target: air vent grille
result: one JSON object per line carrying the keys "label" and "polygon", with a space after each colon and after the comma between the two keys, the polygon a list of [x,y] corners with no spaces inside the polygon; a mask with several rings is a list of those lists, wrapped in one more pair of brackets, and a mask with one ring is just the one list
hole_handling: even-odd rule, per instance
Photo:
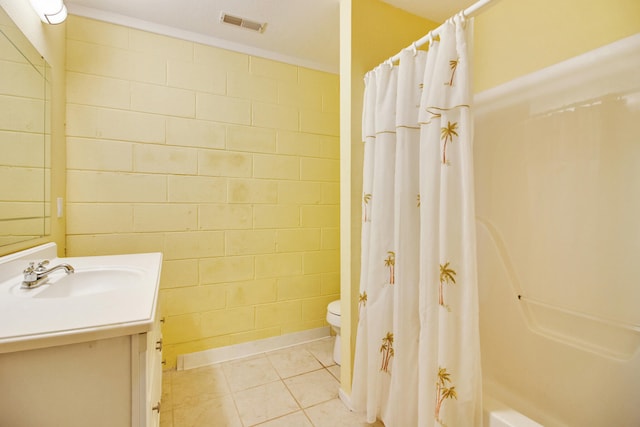
{"label": "air vent grille", "polygon": [[266,23],[261,23],[253,21],[240,17],[231,15],[223,12],[220,18],[220,22],[232,25],[239,27],[249,29],[261,33],[265,31],[266,27]]}

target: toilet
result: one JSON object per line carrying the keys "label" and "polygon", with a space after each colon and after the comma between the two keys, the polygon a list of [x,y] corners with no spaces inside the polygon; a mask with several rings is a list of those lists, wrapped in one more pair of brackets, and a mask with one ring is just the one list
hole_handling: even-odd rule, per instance
{"label": "toilet", "polygon": [[340,333],[341,325],[341,313],[340,300],[336,300],[328,304],[327,309],[327,314],[326,319],[336,334],[334,347],[333,354],[333,359],[337,365],[341,365],[340,357],[341,355],[340,343],[341,339]]}

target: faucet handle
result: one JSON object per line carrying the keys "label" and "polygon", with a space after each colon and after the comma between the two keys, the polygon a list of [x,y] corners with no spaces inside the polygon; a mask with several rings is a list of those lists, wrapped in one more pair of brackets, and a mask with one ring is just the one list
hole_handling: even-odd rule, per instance
{"label": "faucet handle", "polygon": [[23,271],[24,275],[25,274],[33,273],[35,270],[35,263],[33,262],[29,262],[28,268],[27,266]]}
{"label": "faucet handle", "polygon": [[28,283],[35,282],[37,279],[38,274],[36,271],[34,262],[30,262],[28,266],[28,267],[23,270],[24,279],[23,284]]}
{"label": "faucet handle", "polygon": [[[39,262],[36,268],[35,269],[36,272],[41,272],[46,271],[46,266],[51,262],[48,260],[44,260],[40,262]],[[33,265],[33,263],[32,263],[29,265]]]}

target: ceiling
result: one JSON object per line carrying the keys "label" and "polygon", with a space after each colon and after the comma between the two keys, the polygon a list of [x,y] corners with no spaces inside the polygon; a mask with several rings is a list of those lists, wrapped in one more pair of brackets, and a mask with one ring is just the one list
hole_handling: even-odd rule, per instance
{"label": "ceiling", "polygon": [[[70,13],[190,40],[325,71],[338,72],[339,56],[339,0],[65,0]],[[437,22],[442,22],[450,16],[474,3],[475,0],[383,0],[394,6]],[[266,30],[261,33],[219,22],[222,12],[254,21],[267,23]]]}

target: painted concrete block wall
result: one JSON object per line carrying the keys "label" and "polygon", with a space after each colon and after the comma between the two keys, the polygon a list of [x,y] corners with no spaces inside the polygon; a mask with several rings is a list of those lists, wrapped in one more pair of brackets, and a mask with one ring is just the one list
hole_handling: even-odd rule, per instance
{"label": "painted concrete block wall", "polygon": [[339,297],[339,113],[338,76],[71,15],[67,24],[67,175],[68,183],[67,252],[69,256],[157,251],[164,252],[160,309],[165,318],[163,330],[168,367],[175,366],[177,355],[326,325],[326,304]]}

